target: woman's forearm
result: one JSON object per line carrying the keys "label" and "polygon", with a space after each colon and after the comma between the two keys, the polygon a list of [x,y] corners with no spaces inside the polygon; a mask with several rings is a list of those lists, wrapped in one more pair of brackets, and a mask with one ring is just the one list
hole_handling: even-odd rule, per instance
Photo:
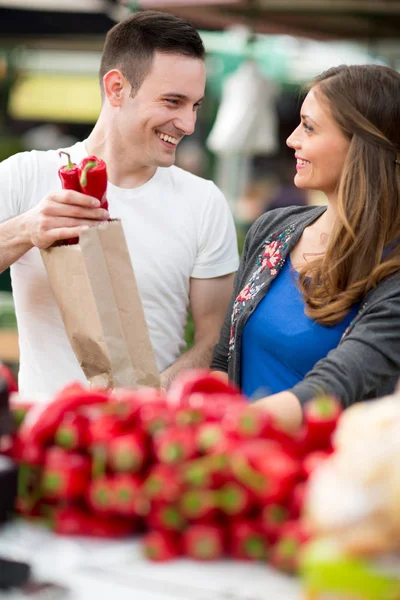
{"label": "woman's forearm", "polygon": [[303,418],[302,408],[299,400],[292,392],[284,391],[273,395],[268,396],[254,402],[254,405],[262,407],[268,410],[273,417],[275,417],[279,425],[287,431],[295,431],[301,426]]}

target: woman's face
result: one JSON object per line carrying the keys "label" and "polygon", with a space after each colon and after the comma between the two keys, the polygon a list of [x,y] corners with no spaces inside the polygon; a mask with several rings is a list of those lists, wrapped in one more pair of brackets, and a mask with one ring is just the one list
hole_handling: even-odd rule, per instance
{"label": "woman's face", "polygon": [[316,88],[312,88],[306,97],[301,108],[301,122],[287,140],[287,145],[295,151],[297,173],[294,179],[295,185],[300,188],[320,190],[326,194],[329,199],[335,199],[337,188],[351,140],[346,137],[332,117],[327,103],[321,101],[315,92]]}

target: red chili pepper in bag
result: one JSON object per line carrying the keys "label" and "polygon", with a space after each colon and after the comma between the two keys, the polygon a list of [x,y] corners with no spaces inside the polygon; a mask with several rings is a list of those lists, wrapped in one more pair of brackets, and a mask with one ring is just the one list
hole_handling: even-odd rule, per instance
{"label": "red chili pepper in bag", "polygon": [[72,190],[80,192],[81,190],[79,179],[79,170],[77,165],[71,161],[70,154],[64,151],[60,151],[58,156],[65,155],[68,159],[68,163],[60,168],[58,172],[62,185],[63,189]]}
{"label": "red chili pepper in bag", "polygon": [[332,434],[336,428],[339,419],[343,411],[341,403],[336,397],[324,395],[315,398],[307,402],[304,407],[304,421],[307,433],[307,438],[310,449],[323,449],[330,448]]}
{"label": "red chili pepper in bag", "polygon": [[104,391],[89,390],[78,383],[74,383],[62,389],[56,396],[51,403],[45,406],[32,422],[29,417],[35,412],[33,410],[29,412],[21,428],[21,436],[24,441],[45,445],[53,442],[55,434],[66,413],[84,407],[108,402],[108,394]]}
{"label": "red chili pepper in bag", "polygon": [[68,450],[87,449],[89,442],[89,419],[85,415],[77,413],[67,413],[64,417],[55,434],[55,443]]}
{"label": "red chili pepper in bag", "polygon": [[136,430],[135,432],[121,435],[110,440],[108,447],[108,462],[111,469],[117,472],[129,472],[134,473],[139,472],[145,463],[148,456],[148,445],[145,436]]}
{"label": "red chili pepper in bag", "polygon": [[243,520],[238,522],[234,522],[230,528],[230,555],[236,559],[245,560],[265,560],[268,552],[268,543],[265,534],[262,532],[258,523],[246,520]]}
{"label": "red chili pepper in bag", "polygon": [[69,452],[57,447],[51,447],[46,453],[44,466],[42,476],[42,483],[43,495],[48,498],[71,499],[79,498],[84,496],[90,476],[91,470],[91,460],[86,456],[73,452]]}
{"label": "red chili pepper in bag", "polygon": [[185,529],[182,535],[183,551],[185,555],[198,560],[212,560],[220,558],[224,555],[225,547],[225,537],[224,532],[221,527],[211,524],[192,524]]}
{"label": "red chili pepper in bag", "polygon": [[101,159],[92,155],[82,160],[79,166],[79,178],[80,188],[82,192],[99,200],[100,200],[102,209],[108,210],[108,203],[106,199],[107,183],[107,172],[105,162]]}
{"label": "red chili pepper in bag", "polygon": [[142,541],[142,549],[145,556],[150,560],[157,562],[162,562],[174,559],[181,555],[181,550],[179,537],[171,532],[159,530],[160,531],[152,531],[145,535]]}
{"label": "red chili pepper in bag", "polygon": [[92,515],[78,507],[71,506],[58,509],[54,513],[52,521],[54,531],[60,535],[68,535],[87,536],[110,539],[117,538],[126,537],[130,535],[134,532],[134,526],[130,520],[116,517],[102,517],[98,515]]}
{"label": "red chili pepper in bag", "polygon": [[[58,172],[62,185],[63,189],[76,191],[80,192],[81,190],[79,180],[79,173],[78,166],[71,161],[71,157],[67,152],[61,151],[58,156],[65,155],[68,157],[68,163],[60,168]],[[67,239],[63,242],[66,245],[73,245],[79,243],[79,237]]]}

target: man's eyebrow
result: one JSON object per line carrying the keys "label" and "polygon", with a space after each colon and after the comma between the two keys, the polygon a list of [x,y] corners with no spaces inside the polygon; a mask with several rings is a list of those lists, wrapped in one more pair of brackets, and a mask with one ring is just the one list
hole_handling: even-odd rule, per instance
{"label": "man's eyebrow", "polygon": [[300,115],[302,120],[306,119],[307,120],[311,121],[312,122],[316,125],[318,125],[317,122],[308,115],[306,114],[302,114]]}
{"label": "man's eyebrow", "polygon": [[[175,98],[183,100],[189,100],[189,99],[186,95],[178,93],[172,92],[168,92],[170,93],[163,93],[162,96],[165,97]],[[196,103],[200,103],[204,101],[204,96],[197,100]]]}

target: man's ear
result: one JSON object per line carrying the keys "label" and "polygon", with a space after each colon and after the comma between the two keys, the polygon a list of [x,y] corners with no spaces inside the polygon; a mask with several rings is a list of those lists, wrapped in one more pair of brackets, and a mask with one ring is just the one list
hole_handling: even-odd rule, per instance
{"label": "man's ear", "polygon": [[109,71],[105,74],[103,78],[104,96],[113,107],[119,107],[122,101],[124,88],[128,85],[128,82],[122,73],[118,69],[114,69]]}

